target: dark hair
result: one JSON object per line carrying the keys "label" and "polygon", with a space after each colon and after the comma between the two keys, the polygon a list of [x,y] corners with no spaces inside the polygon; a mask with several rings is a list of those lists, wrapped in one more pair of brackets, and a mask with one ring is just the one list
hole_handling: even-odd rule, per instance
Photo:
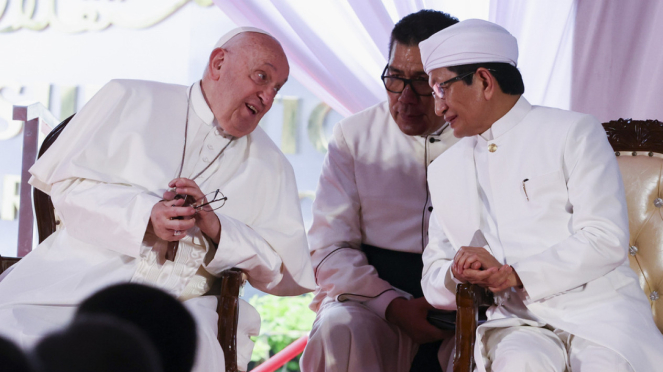
{"label": "dark hair", "polygon": [[31,372],[33,369],[25,353],[14,343],[0,336],[0,366],[3,371],[22,372]]}
{"label": "dark hair", "polygon": [[163,371],[157,351],[146,335],[134,325],[109,316],[96,315],[77,320],[64,330],[50,334],[40,341],[32,353],[40,372],[159,372]]}
{"label": "dark hair", "polygon": [[[518,68],[508,63],[502,63],[496,62],[494,63],[481,63],[462,65],[447,67],[448,70],[457,74],[460,75],[472,72],[482,67],[491,70],[490,72],[494,77],[503,93],[511,95],[520,95],[524,93],[524,83]],[[470,85],[472,84],[472,75],[462,79],[465,84]]]}
{"label": "dark hair", "polygon": [[183,305],[172,296],[161,290],[143,285],[129,283],[112,286],[98,292],[87,299],[79,306],[75,318],[82,316],[94,314],[104,314],[116,317],[132,324],[139,328],[150,338],[160,355],[164,372],[189,372],[193,366],[196,347],[196,326],[193,317]]}
{"label": "dark hair", "polygon": [[398,42],[407,46],[416,46],[421,42],[427,39],[437,32],[457,23],[458,19],[446,13],[428,9],[424,9],[414,13],[410,14],[402,18],[394,27],[391,33],[389,45],[389,56],[390,58],[394,42]]}

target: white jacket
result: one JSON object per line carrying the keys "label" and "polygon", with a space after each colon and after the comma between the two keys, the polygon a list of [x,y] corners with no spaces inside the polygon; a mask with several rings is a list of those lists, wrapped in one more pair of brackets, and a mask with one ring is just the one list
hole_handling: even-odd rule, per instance
{"label": "white jacket", "polygon": [[339,297],[364,302],[383,318],[386,307],[393,298],[403,295],[393,291],[390,284],[379,277],[360,249],[361,243],[396,251],[421,253],[426,245],[428,224],[431,207],[426,180],[427,165],[456,141],[450,130],[444,130],[441,135],[409,136],[402,133],[390,114],[387,101],[340,121],[334,128],[334,132],[323,167],[313,207],[313,223],[308,235],[317,288],[311,308],[316,311],[323,301],[335,301]]}
{"label": "white jacket", "polygon": [[[422,285],[426,298],[433,306],[446,309],[455,308],[455,291],[450,291],[448,272],[455,253],[461,246],[468,245],[479,228],[481,203],[477,188],[475,146],[497,145],[495,152],[488,153],[486,167],[491,185],[481,185],[492,197],[491,209],[496,221],[501,248],[494,253],[497,259],[513,266],[523,282],[526,308],[542,322],[614,350],[627,359],[637,372],[655,371],[663,364],[663,337],[654,324],[649,304],[627,259],[629,231],[624,189],[614,153],[599,122],[589,115],[530,105],[522,96],[513,109],[492,126],[494,139],[487,142],[479,136],[464,138],[429,167],[429,183],[434,205],[446,206],[435,210],[430,229],[430,243],[424,254],[424,273]],[[488,321],[483,327],[500,327],[528,323],[528,319],[508,318]],[[493,306],[488,313],[489,319],[503,317],[502,313]],[[480,360],[482,343],[478,341],[475,356]],[[477,335],[482,336],[482,326]]]}

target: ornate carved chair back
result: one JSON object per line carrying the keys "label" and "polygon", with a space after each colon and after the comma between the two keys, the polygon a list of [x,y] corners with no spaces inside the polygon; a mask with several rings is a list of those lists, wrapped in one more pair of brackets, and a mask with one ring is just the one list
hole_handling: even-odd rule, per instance
{"label": "ornate carved chair back", "polygon": [[624,183],[628,209],[630,234],[629,253],[630,266],[638,274],[641,287],[649,298],[655,322],[660,331],[663,332],[663,297],[663,137],[663,123],[656,120],[640,121],[628,119],[620,119],[603,124],[618,161]]}

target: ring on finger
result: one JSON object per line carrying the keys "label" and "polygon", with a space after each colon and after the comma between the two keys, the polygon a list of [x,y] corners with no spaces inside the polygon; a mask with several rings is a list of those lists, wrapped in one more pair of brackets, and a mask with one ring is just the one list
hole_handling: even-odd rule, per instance
{"label": "ring on finger", "polygon": [[174,236],[178,236],[182,234],[182,231],[178,230],[175,230],[173,233]]}

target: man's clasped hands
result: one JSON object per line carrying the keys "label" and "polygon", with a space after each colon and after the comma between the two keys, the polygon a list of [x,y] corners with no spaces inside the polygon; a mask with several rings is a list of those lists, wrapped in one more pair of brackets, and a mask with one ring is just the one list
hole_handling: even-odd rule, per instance
{"label": "man's clasped hands", "polygon": [[454,258],[451,268],[454,277],[461,282],[468,282],[486,288],[495,293],[500,292],[512,287],[522,287],[522,282],[512,266],[508,265],[502,265],[489,251],[482,247],[463,246],[457,252]]}

